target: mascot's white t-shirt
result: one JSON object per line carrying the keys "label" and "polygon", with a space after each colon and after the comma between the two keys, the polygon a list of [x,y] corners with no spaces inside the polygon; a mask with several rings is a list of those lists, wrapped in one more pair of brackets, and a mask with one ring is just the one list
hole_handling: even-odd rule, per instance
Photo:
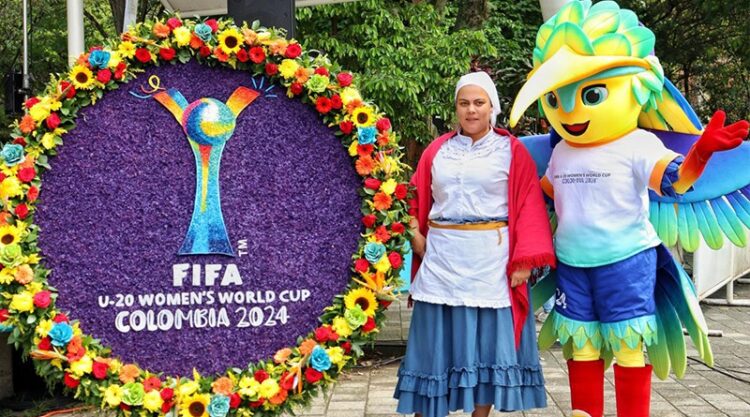
{"label": "mascot's white t-shirt", "polygon": [[561,262],[576,267],[593,267],[614,263],[661,243],[649,219],[648,187],[658,191],[666,165],[678,155],[665,147],[655,135],[645,130],[637,129],[619,139],[600,145],[588,147],[575,147],[562,140],[554,149],[545,175],[554,188],[555,208],[558,219],[558,225],[555,236],[556,255]]}

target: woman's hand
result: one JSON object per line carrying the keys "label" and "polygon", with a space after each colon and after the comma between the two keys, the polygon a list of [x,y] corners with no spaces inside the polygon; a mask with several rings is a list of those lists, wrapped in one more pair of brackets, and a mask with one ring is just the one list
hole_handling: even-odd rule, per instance
{"label": "woman's hand", "polygon": [[413,236],[410,243],[411,243],[413,253],[420,258],[423,258],[426,250],[426,238],[422,234],[417,231]]}
{"label": "woman's hand", "polygon": [[516,287],[526,283],[530,277],[531,273],[531,269],[522,269],[514,271],[511,275],[511,287]]}

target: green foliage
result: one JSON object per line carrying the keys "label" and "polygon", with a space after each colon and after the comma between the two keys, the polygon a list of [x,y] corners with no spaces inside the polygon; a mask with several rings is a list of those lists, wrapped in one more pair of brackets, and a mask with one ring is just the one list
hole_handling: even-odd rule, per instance
{"label": "green foliage", "polygon": [[410,2],[391,0],[365,0],[354,3],[299,9],[297,15],[299,32],[298,37],[307,47],[323,50],[344,68],[357,73],[358,85],[364,95],[372,99],[394,121],[394,126],[404,137],[422,143],[428,143],[437,133],[432,125],[432,119],[451,120],[453,112],[452,104],[455,83],[460,76],[469,70],[472,58],[479,56],[490,57],[497,53],[484,31],[468,30],[452,31],[457,10],[450,5],[440,11],[428,2]]}

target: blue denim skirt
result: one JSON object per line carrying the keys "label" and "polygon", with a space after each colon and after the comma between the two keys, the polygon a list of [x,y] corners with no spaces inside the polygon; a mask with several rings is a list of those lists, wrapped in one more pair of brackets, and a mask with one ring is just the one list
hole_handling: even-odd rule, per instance
{"label": "blue denim skirt", "polygon": [[492,404],[496,410],[507,412],[546,407],[546,397],[542,372],[537,348],[534,317],[530,312],[524,327],[520,348],[515,350],[511,308],[501,309],[454,306],[427,303],[416,301],[414,307],[405,357],[400,366],[394,396],[398,401],[397,412],[405,414],[420,413],[425,417],[445,417],[451,411],[462,410],[467,413],[473,411],[475,406]]}

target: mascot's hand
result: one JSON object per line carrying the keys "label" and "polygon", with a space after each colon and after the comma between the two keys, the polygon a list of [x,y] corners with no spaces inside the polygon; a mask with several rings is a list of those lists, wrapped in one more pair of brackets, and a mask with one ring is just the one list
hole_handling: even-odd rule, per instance
{"label": "mascot's hand", "polygon": [[701,136],[695,145],[698,153],[702,159],[707,160],[714,152],[732,149],[740,145],[742,141],[748,134],[748,129],[750,125],[745,119],[724,127],[726,116],[724,111],[718,110],[712,117]]}

